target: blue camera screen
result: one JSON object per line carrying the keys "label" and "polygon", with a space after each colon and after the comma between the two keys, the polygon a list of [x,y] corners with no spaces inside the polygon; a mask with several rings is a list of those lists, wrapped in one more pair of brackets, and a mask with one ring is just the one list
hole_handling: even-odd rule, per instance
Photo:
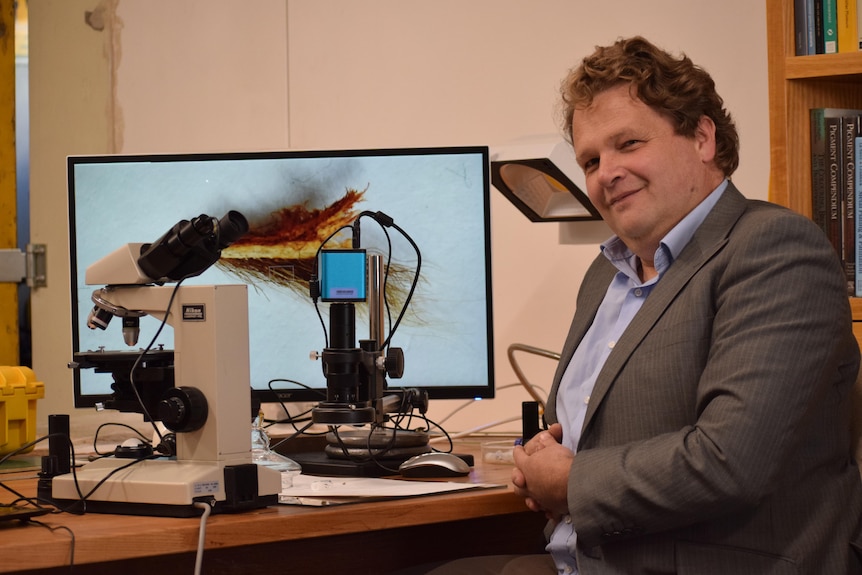
{"label": "blue camera screen", "polygon": [[321,301],[364,301],[366,297],[366,250],[322,250],[320,257]]}

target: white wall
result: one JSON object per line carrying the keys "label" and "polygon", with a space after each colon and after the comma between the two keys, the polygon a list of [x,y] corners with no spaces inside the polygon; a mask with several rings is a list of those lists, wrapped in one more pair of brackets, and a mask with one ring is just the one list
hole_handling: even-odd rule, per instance
{"label": "white wall", "polygon": [[[396,0],[262,0],[241,4],[228,0],[105,0],[101,5],[116,16],[112,31],[98,33],[83,24],[83,10],[93,10],[94,0],[31,0],[32,242],[49,244],[49,288],[34,293],[34,369],[49,388],[39,415],[70,411],[72,377],[65,368],[70,349],[67,269],[65,265],[65,193],[63,156],[72,153],[344,148],[501,144],[528,135],[557,132],[554,114],[559,80],[588,52],[621,36],[641,34],[673,52],[684,51],[712,74],[740,130],[743,157],[734,181],[748,197],[766,199],[769,176],[765,8],[748,0],[619,0],[601,3],[582,0],[438,0],[425,2]],[[498,385],[515,381],[506,359],[506,347],[515,341],[558,351],[567,330],[578,285],[606,232],[602,224],[533,224],[492,190],[493,261]],[[500,390],[498,399],[467,407],[446,423],[451,432],[520,413],[520,401],[529,399],[523,389]],[[547,385],[554,366],[547,359],[524,357],[523,365],[533,383]],[[430,415],[440,420],[460,402],[434,402]],[[94,74],[102,83],[80,81],[83,73]],[[499,429],[519,430],[518,422]]]}

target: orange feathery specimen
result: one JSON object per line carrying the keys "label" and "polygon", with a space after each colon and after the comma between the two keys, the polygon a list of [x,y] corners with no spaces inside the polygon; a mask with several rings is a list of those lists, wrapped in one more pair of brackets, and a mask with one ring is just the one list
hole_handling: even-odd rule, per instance
{"label": "orange feathery specimen", "polygon": [[[255,286],[260,282],[276,284],[307,296],[309,280],[315,268],[314,258],[322,242],[338,229],[351,223],[357,216],[356,206],[362,199],[364,192],[348,189],[344,196],[322,209],[309,209],[304,205],[287,206],[274,212],[269,220],[259,225],[251,227],[249,231],[230,246],[224,249],[217,266]],[[350,247],[348,239],[331,247]]]}
{"label": "orange feathery specimen", "polygon": [[[350,225],[358,215],[356,205],[362,201],[365,190],[359,191],[348,188],[344,196],[324,208],[318,209],[309,209],[303,204],[284,207],[271,214],[271,218],[262,224],[252,226],[247,233],[221,252],[221,258],[215,266],[231,274],[260,291],[263,284],[285,288],[304,298],[308,298],[310,277],[316,272],[315,257],[322,242],[340,228]],[[412,269],[393,263],[388,268],[386,291],[388,303],[398,309],[404,302],[413,278]],[[327,248],[351,248],[350,237],[339,241],[329,241]],[[416,320],[418,312],[415,301],[404,320],[409,323]]]}

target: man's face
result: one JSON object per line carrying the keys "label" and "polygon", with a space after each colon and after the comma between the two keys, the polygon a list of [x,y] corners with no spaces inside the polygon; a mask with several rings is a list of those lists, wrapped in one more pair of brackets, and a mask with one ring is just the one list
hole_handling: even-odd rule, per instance
{"label": "man's face", "polygon": [[598,94],[589,107],[575,110],[572,122],[572,139],[578,163],[585,172],[588,195],[611,229],[638,255],[651,261],[661,239],[721,182],[723,175],[714,165],[715,142],[714,125],[708,117],[703,116],[693,139],[677,135],[670,121],[632,95],[629,86],[622,84]]}

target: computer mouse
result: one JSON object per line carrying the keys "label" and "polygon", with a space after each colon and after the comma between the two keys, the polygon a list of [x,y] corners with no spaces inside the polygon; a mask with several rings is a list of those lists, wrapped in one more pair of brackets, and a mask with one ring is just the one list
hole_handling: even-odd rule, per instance
{"label": "computer mouse", "polygon": [[468,475],[471,467],[461,458],[456,455],[449,453],[432,451],[414,456],[402,463],[398,468],[402,476],[412,478],[422,478],[455,477]]}

